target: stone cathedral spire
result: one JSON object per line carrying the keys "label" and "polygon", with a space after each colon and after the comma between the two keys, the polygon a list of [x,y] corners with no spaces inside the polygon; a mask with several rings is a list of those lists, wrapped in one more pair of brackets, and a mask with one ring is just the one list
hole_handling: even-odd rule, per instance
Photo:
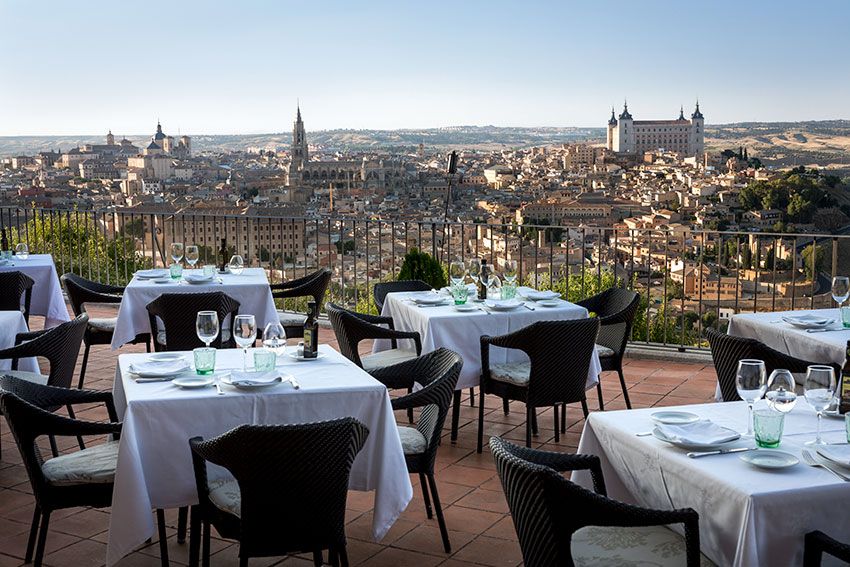
{"label": "stone cathedral spire", "polygon": [[300,111],[300,102],[297,107],[296,119],[293,126],[293,135],[291,149],[291,167],[297,168],[304,163],[308,161],[308,150],[304,125]]}

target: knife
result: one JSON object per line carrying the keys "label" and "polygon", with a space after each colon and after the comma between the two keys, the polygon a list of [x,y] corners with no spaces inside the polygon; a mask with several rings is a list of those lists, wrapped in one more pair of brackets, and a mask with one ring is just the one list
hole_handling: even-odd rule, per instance
{"label": "knife", "polygon": [[733,453],[744,452],[758,449],[755,447],[737,447],[739,448],[722,449],[700,452],[688,452],[687,456],[691,458],[698,458],[706,456],[726,454]]}

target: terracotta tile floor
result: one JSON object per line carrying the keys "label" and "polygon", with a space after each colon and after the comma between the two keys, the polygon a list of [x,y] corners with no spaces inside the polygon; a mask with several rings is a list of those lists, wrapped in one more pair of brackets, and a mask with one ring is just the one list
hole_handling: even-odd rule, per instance
{"label": "terracotta tile floor", "polygon": [[[489,451],[479,455],[475,452],[477,408],[470,407],[466,390],[457,444],[449,443],[448,432],[438,454],[436,476],[453,547],[451,555],[443,552],[436,520],[427,520],[417,477],[410,477],[414,485],[414,499],[381,543],[370,540],[372,494],[350,492],[348,501],[347,528],[351,565],[374,566],[458,567],[476,565],[512,567],[521,564],[521,554]],[[625,372],[633,407],[666,406],[710,401],[714,393],[715,373],[710,365],[634,359],[626,359]],[[14,442],[4,421],[1,426],[3,447],[0,462],[0,567],[22,565],[33,502],[29,483]],[[53,514],[44,562],[52,567],[104,565],[109,510],[73,509]],[[533,439],[535,447],[568,452],[576,451],[584,421],[578,404],[568,410],[568,431],[558,444],[554,440],[551,409],[539,413],[540,434]],[[486,401],[485,431],[524,443],[524,414],[519,403],[507,417],[502,413],[500,401],[490,396]],[[108,346],[93,347],[85,379],[87,388],[111,390],[117,356]],[[159,566],[157,539],[121,561],[123,567]],[[606,373],[602,379],[606,411],[625,408],[616,373]],[[227,540],[213,541],[212,565],[236,565],[237,545]],[[176,543],[176,512],[168,513],[171,563],[181,565],[187,564],[187,546]],[[251,565],[313,565],[305,557],[292,557],[283,559],[251,560]],[[102,419],[105,413],[99,407],[78,411],[79,418]],[[321,339],[336,346],[330,330],[322,330]],[[143,352],[144,346],[126,346],[120,352]],[[597,407],[595,392],[590,392],[589,406]],[[75,442],[66,440],[62,448],[72,448]],[[41,325],[37,317],[32,328]]]}

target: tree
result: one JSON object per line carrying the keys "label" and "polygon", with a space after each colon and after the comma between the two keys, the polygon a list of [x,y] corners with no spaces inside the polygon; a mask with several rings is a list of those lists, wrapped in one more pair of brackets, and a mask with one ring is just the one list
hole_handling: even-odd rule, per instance
{"label": "tree", "polygon": [[355,247],[355,243],[354,240],[340,240],[335,243],[338,253],[342,254],[353,251]]}
{"label": "tree", "polygon": [[399,280],[421,280],[431,285],[433,288],[438,289],[447,285],[446,275],[441,264],[429,254],[422,252],[415,248],[411,248],[405,256],[397,278]]}
{"label": "tree", "polygon": [[[803,264],[803,269],[807,279],[811,281],[817,273],[821,272],[824,268],[826,255],[823,247],[812,244],[803,249],[801,256]],[[813,258],[813,250],[815,251]],[[813,262],[814,264],[814,271],[813,268]]]}

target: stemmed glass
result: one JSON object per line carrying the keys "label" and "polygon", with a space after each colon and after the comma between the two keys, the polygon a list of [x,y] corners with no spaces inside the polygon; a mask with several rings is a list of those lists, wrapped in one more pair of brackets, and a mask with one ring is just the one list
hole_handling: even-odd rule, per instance
{"label": "stemmed glass", "polygon": [[506,260],[504,264],[503,274],[502,274],[505,281],[509,286],[514,286],[517,278],[517,260]]}
{"label": "stemmed glass", "polygon": [[196,319],[196,330],[199,340],[205,343],[206,348],[210,348],[210,344],[215,340],[218,335],[220,330],[218,316],[216,311],[198,311]]}
{"label": "stemmed glass", "polygon": [[275,353],[276,356],[280,356],[285,352],[286,342],[286,335],[283,326],[278,322],[269,322],[266,326],[263,332],[263,346],[267,349]]}
{"label": "stemmed glass", "polygon": [[788,413],[794,408],[797,399],[795,379],[790,371],[785,369],[776,369],[770,375],[767,385],[767,390],[765,396],[770,407],[782,413]]}
{"label": "stemmed glass", "polygon": [[760,360],[750,359],[743,359],[739,361],[736,376],[736,387],[739,397],[747,403],[748,407],[747,430],[746,437],[753,437],[753,404],[764,396],[766,388],[766,370],[764,362]]}
{"label": "stemmed glass", "polygon": [[229,270],[231,274],[238,275],[242,274],[244,267],[244,263],[243,258],[239,255],[233,255],[229,263]]}
{"label": "stemmed glass", "polygon": [[453,286],[457,286],[461,285],[466,275],[466,267],[462,260],[455,260],[450,264],[449,269],[449,275]]}
{"label": "stemmed glass", "polygon": [[170,250],[171,256],[175,264],[179,264],[182,259],[184,255],[184,247],[183,243],[177,242],[172,242]]}
{"label": "stemmed glass", "polygon": [[838,305],[839,310],[847,299],[850,295],[850,279],[846,276],[837,276],[833,278],[831,292],[834,300]]}
{"label": "stemmed glass", "polygon": [[192,270],[199,259],[199,251],[198,246],[194,245],[190,245],[185,248],[185,259]]}
{"label": "stemmed glass", "polygon": [[804,384],[804,391],[806,400],[812,408],[816,411],[817,417],[817,432],[816,439],[806,442],[805,445],[823,445],[825,443],[821,437],[821,420],[823,411],[831,405],[836,385],[834,370],[832,367],[823,365],[812,365],[807,368],[807,372]]}
{"label": "stemmed glass", "polygon": [[476,258],[472,258],[468,263],[468,267],[467,274],[472,278],[473,282],[477,284],[479,278],[481,267],[480,261]]}
{"label": "stemmed glass", "polygon": [[15,248],[16,257],[23,261],[27,259],[29,255],[29,251],[27,243],[20,242],[22,243],[17,244]]}
{"label": "stemmed glass", "polygon": [[247,362],[248,348],[254,344],[257,335],[256,324],[254,315],[237,315],[234,319],[234,324],[233,335],[236,342],[243,350],[243,371],[247,371]]}

